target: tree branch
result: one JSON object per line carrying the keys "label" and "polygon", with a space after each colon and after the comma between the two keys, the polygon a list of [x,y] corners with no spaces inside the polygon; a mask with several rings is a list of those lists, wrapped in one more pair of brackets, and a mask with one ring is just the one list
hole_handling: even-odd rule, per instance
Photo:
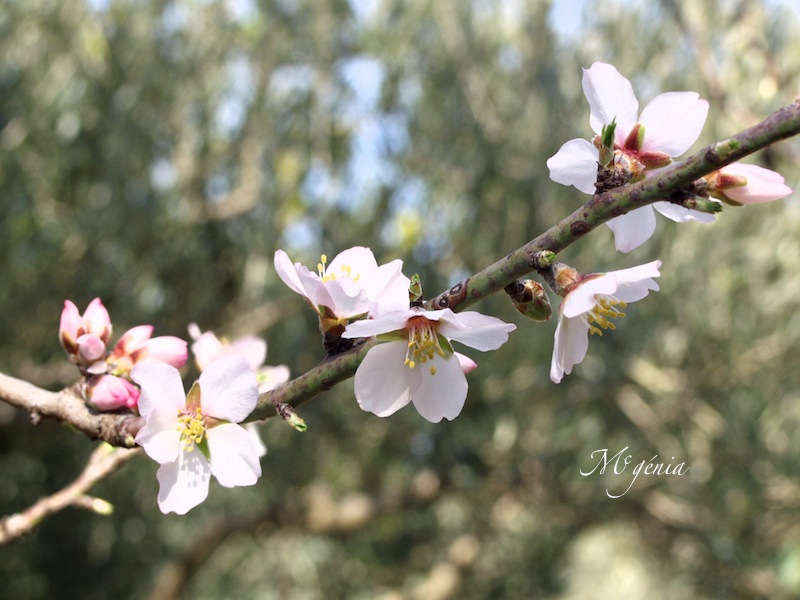
{"label": "tree branch", "polygon": [[129,414],[99,413],[91,410],[75,387],[67,388],[58,392],[53,392],[40,388],[22,380],[0,373],[0,399],[14,406],[27,410],[30,414],[30,420],[35,425],[39,423],[43,417],[57,420],[66,423],[83,432],[92,439],[102,439],[113,445],[130,448],[134,446],[134,437],[143,423],[140,417]]}
{"label": "tree branch", "polygon": [[98,512],[108,512],[110,505],[104,501],[86,496],[86,492],[98,482],[116,470],[142,451],[138,448],[134,449],[114,448],[104,444],[97,448],[92,454],[85,468],[75,481],[55,494],[41,499],[23,512],[11,515],[0,520],[0,545],[24,536],[47,517],[69,506],[74,506]]}
{"label": "tree branch", "polygon": [[[584,205],[524,246],[425,303],[427,308],[462,310],[491,294],[501,291],[506,285],[540,267],[541,253],[547,251],[558,253],[600,225],[615,217],[659,200],[663,200],[705,175],[781,140],[800,134],[800,98],[752,127],[725,140],[709,146],[680,163],[674,165],[643,181],[595,195]],[[0,374],[0,399],[30,411],[34,423],[43,415],[70,423],[94,439],[103,439],[114,445],[129,447],[143,422],[141,418],[131,415],[96,414],[91,412],[77,393],[70,389],[55,393],[46,391],[19,380]],[[285,403],[295,407],[353,375],[369,349],[375,344],[375,340],[368,340],[343,353],[327,358],[308,372],[276,389],[260,394],[256,409],[246,420],[253,421],[275,416],[275,403]]]}

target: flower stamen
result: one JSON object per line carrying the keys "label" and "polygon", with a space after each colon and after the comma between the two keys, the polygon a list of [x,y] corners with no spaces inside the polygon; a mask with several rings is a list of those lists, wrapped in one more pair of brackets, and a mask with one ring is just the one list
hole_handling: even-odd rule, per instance
{"label": "flower stamen", "polygon": [[606,329],[615,330],[615,324],[609,319],[624,317],[624,313],[615,307],[623,308],[627,307],[627,303],[611,298],[607,297],[605,298],[597,298],[597,303],[593,309],[586,314],[590,334],[596,334],[602,336],[602,330]]}
{"label": "flower stamen", "polygon": [[[445,352],[442,348],[435,330],[433,322],[423,317],[411,319],[408,324],[408,334],[409,338],[406,356],[404,364],[413,370],[418,364],[433,360],[436,354],[443,357],[445,356]],[[435,365],[432,365],[430,369],[431,376],[436,373]]]}
{"label": "flower stamen", "polygon": [[317,266],[319,276],[323,282],[327,282],[335,280],[339,277],[347,277],[357,282],[360,274],[353,275],[352,266],[347,264],[340,265],[339,273],[333,273],[327,272],[327,263],[328,259],[326,254],[322,254],[320,261]]}
{"label": "flower stamen", "polygon": [[202,443],[206,435],[207,428],[206,419],[202,412],[202,408],[198,408],[186,413],[180,413],[178,419],[179,426],[176,428],[181,434],[181,440],[184,451],[191,452],[198,445]]}

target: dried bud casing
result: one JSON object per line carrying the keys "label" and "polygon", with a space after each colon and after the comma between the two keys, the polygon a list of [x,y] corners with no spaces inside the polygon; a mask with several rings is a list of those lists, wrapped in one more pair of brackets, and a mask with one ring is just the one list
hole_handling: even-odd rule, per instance
{"label": "dried bud casing", "polygon": [[529,279],[521,282],[517,281],[505,288],[513,304],[518,311],[529,319],[540,322],[549,320],[552,311],[549,299],[542,285],[535,281]]}

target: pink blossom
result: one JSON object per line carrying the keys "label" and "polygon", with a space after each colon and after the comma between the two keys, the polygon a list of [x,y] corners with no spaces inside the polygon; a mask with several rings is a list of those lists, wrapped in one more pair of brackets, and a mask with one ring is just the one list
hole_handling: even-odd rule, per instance
{"label": "pink blossom", "polygon": [[257,404],[258,394],[255,373],[244,358],[230,355],[214,362],[201,374],[186,396],[179,372],[169,365],[153,362],[136,365],[131,377],[143,388],[139,409],[146,423],[136,436],[136,441],[160,466],[157,473],[159,483],[158,506],[163,513],[173,512],[183,515],[207,497],[212,474],[223,487],[252,486],[261,474],[260,458],[262,451],[255,436],[239,424],[251,413]]}
{"label": "pink blossom", "polygon": [[86,384],[86,395],[90,403],[99,410],[108,411],[123,408],[135,409],[140,395],[140,390],[126,379],[111,375],[98,375],[89,378]]}
{"label": "pink blossom", "polygon": [[112,326],[109,315],[99,298],[95,298],[88,306],[82,317],[75,304],[69,300],[66,300],[61,315],[59,333],[59,337],[62,345],[68,353],[74,355],[78,353],[78,338],[86,334],[93,335],[105,345],[108,341],[112,330]]}
{"label": "pink blossom", "polygon": [[152,360],[163,362],[179,368],[185,364],[188,358],[187,342],[173,336],[163,336],[152,338],[153,325],[141,325],[130,329],[122,335],[108,359],[115,372],[129,373],[135,364],[143,361]]}
{"label": "pink blossom", "polygon": [[356,371],[354,383],[356,399],[362,409],[382,417],[387,417],[411,402],[425,419],[435,423],[443,419],[452,420],[459,415],[465,403],[468,387],[465,375],[476,367],[474,361],[453,351],[450,339],[482,351],[495,350],[506,342],[515,325],[505,323],[498,319],[470,311],[455,313],[450,309],[426,311],[419,307],[387,313],[375,319],[357,321],[348,325],[342,337],[352,338],[389,335],[386,341],[371,348]]}
{"label": "pink blossom", "polygon": [[[585,95],[590,106],[590,128],[599,136],[605,127],[615,122],[613,160],[609,167],[622,172],[632,181],[640,180],[654,169],[665,166],[674,158],[684,153],[698,139],[707,116],[708,103],[693,92],[669,92],[658,95],[639,113],[639,104],[629,81],[610,64],[596,62],[588,69],[584,69],[582,84]],[[639,246],[653,235],[656,225],[656,212],[678,222],[712,222],[715,216],[663,201],[659,201],[633,210],[607,222],[614,234],[616,250],[627,253]],[[584,193],[594,194],[598,168],[599,150],[595,143],[585,139],[573,139],[562,145],[558,152],[547,161],[551,180],[564,185],[572,185]]]}
{"label": "pink blossom", "polygon": [[559,307],[559,319],[555,334],[554,350],[552,356],[550,376],[553,383],[560,383],[564,375],[571,373],[573,367],[584,359],[588,350],[589,334],[602,335],[602,330],[615,328],[611,319],[624,316],[623,310],[628,303],[640,300],[647,296],[650,291],[658,291],[659,287],[653,278],[660,276],[661,261],[657,260],[646,264],[622,270],[599,274],[592,274],[573,279]]}
{"label": "pink blossom", "polygon": [[792,189],[785,185],[783,177],[777,172],[754,165],[735,162],[705,177],[708,187],[708,191],[714,197],[729,203],[740,205],[763,203],[787,197],[792,193]]}
{"label": "pink blossom", "polygon": [[198,369],[202,371],[215,360],[227,356],[243,356],[256,372],[259,386],[259,394],[269,391],[288,381],[290,374],[289,368],[285,365],[273,366],[264,366],[267,352],[267,344],[263,339],[250,335],[241,337],[231,341],[219,338],[211,331],[202,332],[194,322],[189,325],[189,334],[195,341],[190,345]]}

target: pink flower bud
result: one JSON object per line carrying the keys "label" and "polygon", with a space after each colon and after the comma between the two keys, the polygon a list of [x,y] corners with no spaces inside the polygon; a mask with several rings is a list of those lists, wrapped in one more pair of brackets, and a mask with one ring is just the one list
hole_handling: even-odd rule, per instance
{"label": "pink flower bud", "polygon": [[69,300],[66,300],[61,315],[60,322],[59,337],[62,345],[69,354],[76,354],[78,350],[77,339],[81,334],[83,329],[83,321],[75,304]]}
{"label": "pink flower bud", "polygon": [[91,334],[100,340],[103,344],[107,343],[111,333],[112,327],[109,315],[99,298],[95,298],[88,306],[82,317],[79,313],[77,307],[70,301],[66,299],[61,315],[59,335],[62,345],[69,353],[75,355],[78,351],[77,339],[84,334]]}
{"label": "pink flower bud", "polygon": [[792,193],[792,189],[785,185],[784,179],[779,173],[754,165],[735,162],[706,177],[709,193],[720,200],[739,205],[763,203],[787,197]]}
{"label": "pink flower bud", "polygon": [[111,375],[92,376],[87,382],[86,394],[89,401],[97,410],[108,411],[124,408],[132,409],[137,406],[140,393],[139,389],[131,383],[122,378]]}
{"label": "pink flower bud", "polygon": [[105,344],[97,335],[90,333],[85,333],[77,338],[77,355],[80,364],[86,365],[90,365],[104,358],[106,350]]}
{"label": "pink flower bud", "polygon": [[181,368],[186,362],[188,358],[187,342],[174,336],[161,336],[147,340],[143,347],[134,353],[133,358],[134,364],[147,360],[155,360],[169,364],[176,368]]}
{"label": "pink flower bud", "polygon": [[112,326],[109,314],[99,298],[95,298],[88,306],[83,316],[85,332],[96,335],[105,343],[107,343],[112,330]]}
{"label": "pink flower bud", "polygon": [[115,346],[113,354],[121,356],[133,354],[145,346],[152,334],[154,327],[151,325],[142,325],[131,328],[122,335]]}
{"label": "pink flower bud", "polygon": [[455,351],[455,355],[458,360],[461,367],[462,371],[465,375],[471,373],[476,367],[477,369],[477,364],[473,360],[466,356]]}

